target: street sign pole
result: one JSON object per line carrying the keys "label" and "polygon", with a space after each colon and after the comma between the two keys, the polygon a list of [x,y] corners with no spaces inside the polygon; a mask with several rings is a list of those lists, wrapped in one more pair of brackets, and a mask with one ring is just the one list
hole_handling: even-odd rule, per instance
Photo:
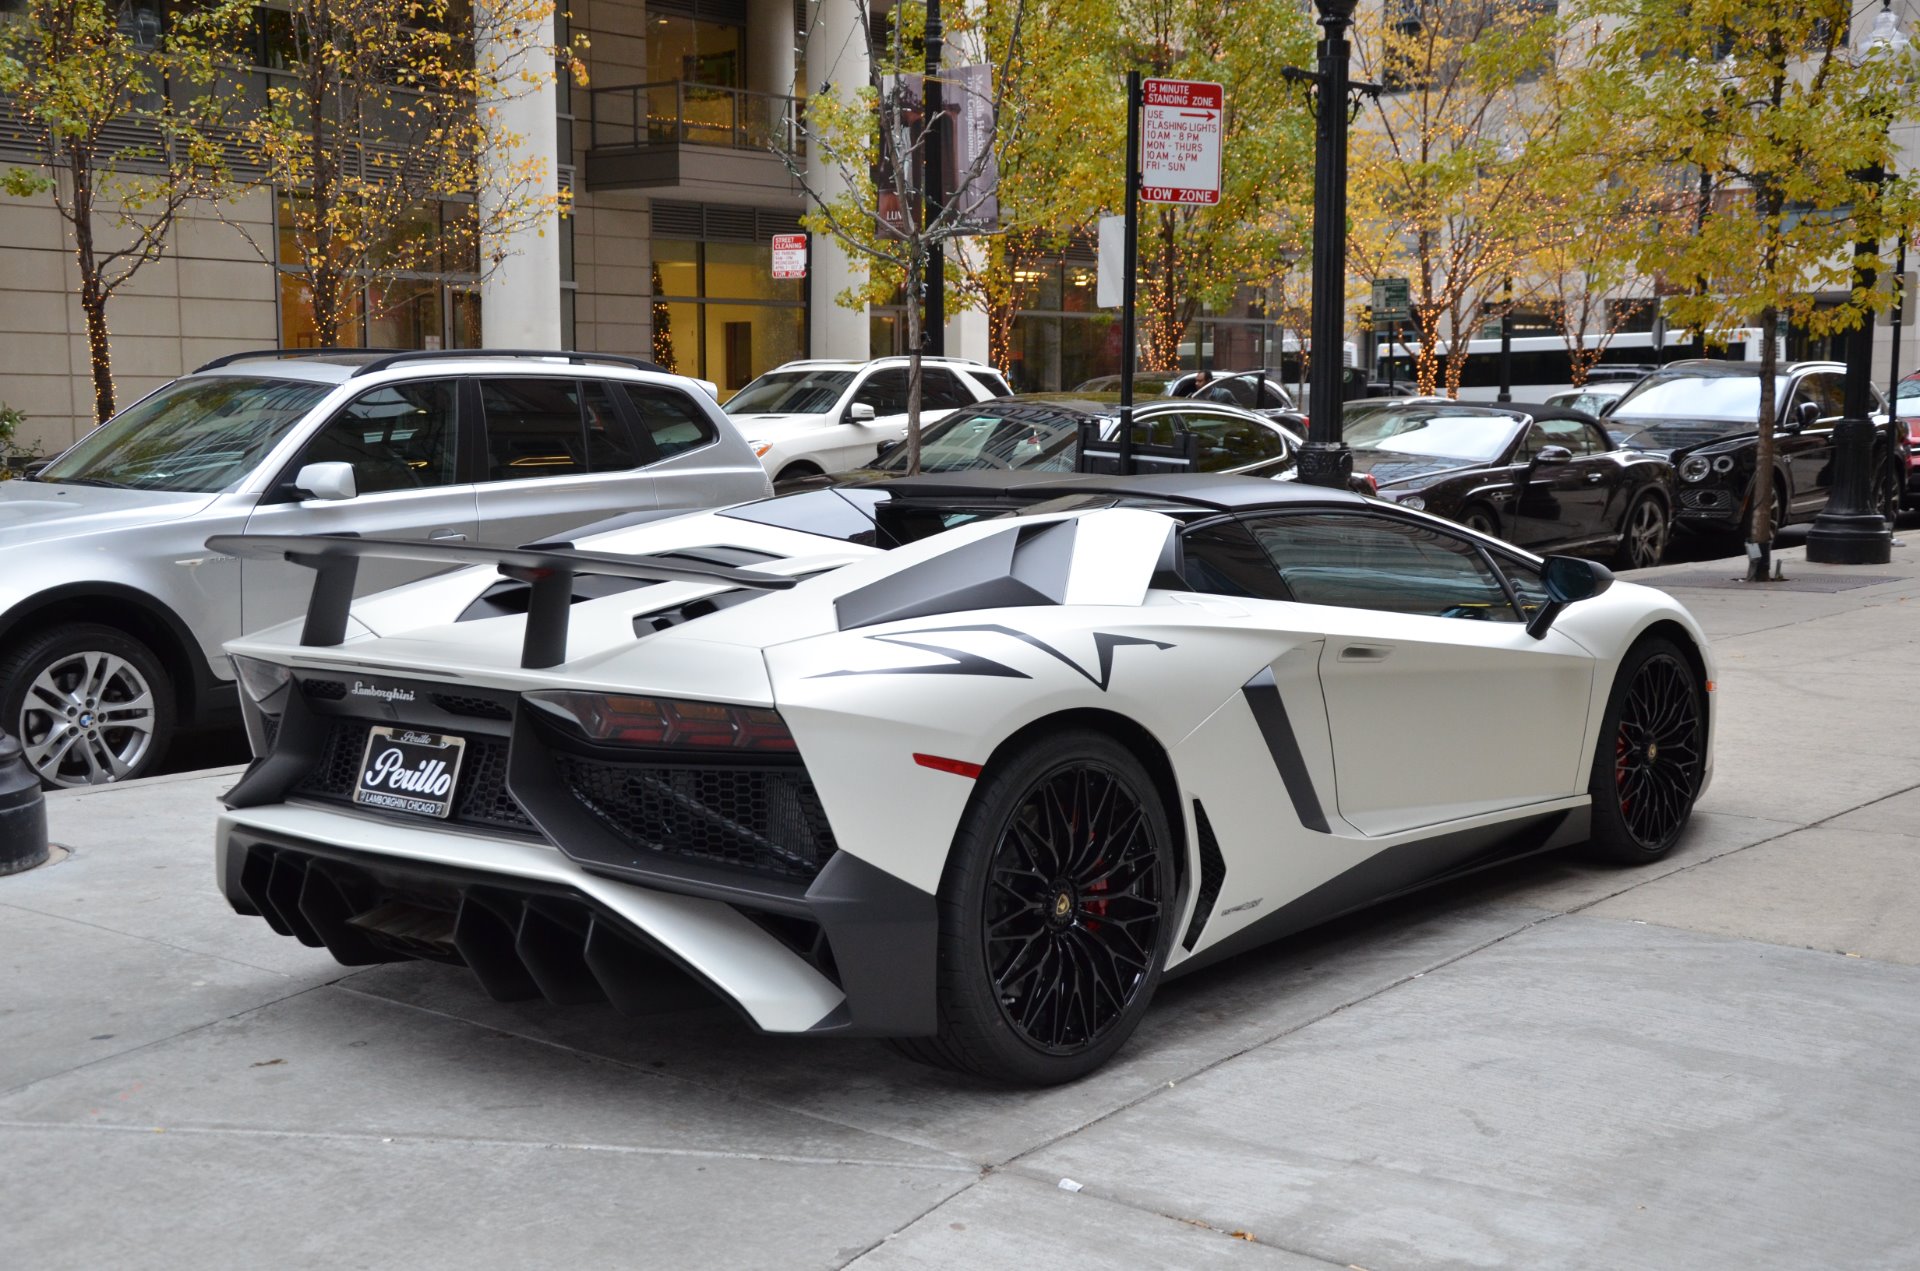
{"label": "street sign pole", "polygon": [[1125,169],[1123,287],[1122,300],[1121,399],[1120,410],[1119,463],[1123,475],[1133,475],[1132,395],[1135,355],[1137,245],[1140,184],[1139,140],[1141,103],[1141,76],[1135,69],[1127,75],[1127,119]]}
{"label": "street sign pole", "polygon": [[[923,127],[924,208],[921,223],[922,231],[944,213],[945,146],[942,85],[939,80],[943,43],[943,28],[939,0],[928,0],[925,12],[924,48],[926,61],[922,95]],[[944,356],[945,352],[944,249],[941,239],[928,242],[924,288],[923,351],[930,356]]]}

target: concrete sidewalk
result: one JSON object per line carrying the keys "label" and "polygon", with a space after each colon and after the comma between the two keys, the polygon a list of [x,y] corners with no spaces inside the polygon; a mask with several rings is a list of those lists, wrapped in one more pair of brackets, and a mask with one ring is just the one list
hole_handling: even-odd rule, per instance
{"label": "concrete sidewalk", "polygon": [[766,1268],[1316,1267],[1909,1268],[1920,1265],[1920,734],[1920,551],[1901,547],[1890,568],[1825,570],[1786,554],[1788,589],[1720,587],[1736,563],[1675,565],[1644,577],[1674,587],[1717,639],[1721,715],[1717,776],[1689,838],[1668,862],[1627,872],[1543,859],[1349,919],[1169,985],[1120,1061],[1077,1086],[1035,1094],[984,1088],[901,1061],[880,1044],[761,1038],[718,1009],[630,1022],[604,1010],[490,1003],[462,971],[421,963],[351,971],[226,909],[211,883],[211,825],[230,771],[53,797],[52,827],[71,858],[0,884],[0,1267],[288,1266]]}

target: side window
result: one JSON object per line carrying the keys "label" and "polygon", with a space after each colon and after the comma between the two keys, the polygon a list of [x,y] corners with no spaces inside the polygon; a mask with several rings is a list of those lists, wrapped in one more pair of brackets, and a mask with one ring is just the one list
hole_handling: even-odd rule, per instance
{"label": "side window", "polygon": [[1519,599],[1524,617],[1529,620],[1550,601],[1540,569],[1536,566],[1505,556],[1497,556],[1501,571],[1512,585]]}
{"label": "side window", "polygon": [[1293,409],[1293,403],[1288,394],[1281,388],[1269,380],[1262,379],[1260,383],[1260,409]]}
{"label": "side window", "polygon": [[661,458],[668,458],[710,443],[717,435],[710,420],[685,394],[669,389],[628,383],[626,390],[639,421],[641,431],[648,436]]}
{"label": "side window", "polygon": [[584,381],[581,387],[587,454],[590,469],[595,472],[626,471],[639,466],[645,461],[616,405],[611,388],[606,382]]}
{"label": "side window", "polygon": [[1802,381],[1799,399],[1813,401],[1819,408],[1821,418],[1827,420],[1844,414],[1844,381],[1842,377],[1833,373],[1820,372],[1807,375]]}
{"label": "side window", "polygon": [[568,379],[531,377],[522,379],[490,379],[480,383],[488,450],[488,480],[497,481],[551,477],[588,471],[578,384]]}
{"label": "side window", "polygon": [[1012,392],[1006,381],[997,371],[979,368],[970,368],[968,373],[977,384],[991,396],[1009,396]]}
{"label": "side window", "polygon": [[908,374],[905,368],[890,368],[873,372],[855,393],[853,402],[871,405],[877,417],[905,413],[907,409]]}
{"label": "side window", "polygon": [[1594,454],[1605,454],[1618,449],[1607,434],[1604,428],[1597,424],[1583,425],[1588,439],[1588,452]]}
{"label": "side window", "polygon": [[1279,600],[1291,599],[1267,556],[1240,521],[1228,520],[1193,527],[1182,535],[1182,577],[1194,591],[1209,594]]}
{"label": "side window", "polygon": [[1545,445],[1554,444],[1540,423],[1532,423],[1513,457],[1513,463],[1526,463],[1531,461]]}
{"label": "side window", "polygon": [[1535,426],[1544,431],[1548,443],[1564,447],[1577,457],[1594,452],[1591,434],[1583,422],[1571,419],[1549,419]]}
{"label": "side window", "polygon": [[1184,426],[1200,437],[1199,470],[1205,472],[1233,469],[1280,457],[1285,451],[1284,443],[1276,432],[1247,419],[1194,412],[1185,415]]}
{"label": "side window", "polygon": [[1373,515],[1332,512],[1272,517],[1251,523],[1252,533],[1274,565],[1288,591],[1300,602],[1413,615],[1514,622],[1517,616],[1508,596],[1476,547],[1433,528]]}
{"label": "side window", "polygon": [[353,466],[357,491],[364,494],[444,486],[455,481],[455,385],[450,381],[426,381],[381,387],[354,399],[310,441],[298,463],[346,462]]}
{"label": "side window", "polygon": [[972,395],[962,386],[951,372],[942,367],[922,366],[922,408],[926,410],[959,408],[973,403]]}

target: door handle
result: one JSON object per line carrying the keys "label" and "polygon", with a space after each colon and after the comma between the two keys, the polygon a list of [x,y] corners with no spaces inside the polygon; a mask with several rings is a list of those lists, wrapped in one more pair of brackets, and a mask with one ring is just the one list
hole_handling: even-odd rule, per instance
{"label": "door handle", "polygon": [[464,542],[469,537],[463,532],[447,529],[432,531],[429,536],[429,542]]}
{"label": "door handle", "polygon": [[1604,474],[1596,472],[1587,475],[1586,479],[1589,484],[1599,483],[1604,480]]}
{"label": "door handle", "polygon": [[1391,646],[1367,644],[1351,644],[1342,648],[1339,654],[1339,660],[1346,662],[1379,662],[1385,660],[1393,651]]}

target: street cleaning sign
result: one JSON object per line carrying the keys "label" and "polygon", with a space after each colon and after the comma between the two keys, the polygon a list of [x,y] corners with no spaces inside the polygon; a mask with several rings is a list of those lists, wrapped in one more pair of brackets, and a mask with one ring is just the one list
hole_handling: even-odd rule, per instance
{"label": "street cleaning sign", "polygon": [[799,279],[806,277],[807,263],[807,234],[783,234],[772,236],[772,276],[777,279]]}
{"label": "street cleaning sign", "polygon": [[1145,202],[1214,205],[1220,202],[1224,88],[1217,83],[1146,78],[1142,86],[1140,178],[1140,199]]}

